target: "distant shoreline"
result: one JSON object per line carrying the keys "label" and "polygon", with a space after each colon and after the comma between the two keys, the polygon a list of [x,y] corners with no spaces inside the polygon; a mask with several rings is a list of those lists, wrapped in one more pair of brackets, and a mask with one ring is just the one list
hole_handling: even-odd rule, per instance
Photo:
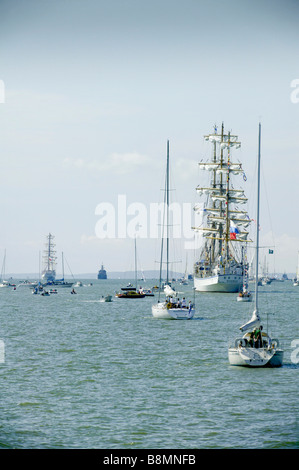
{"label": "distant shoreline", "polygon": [[[132,271],[125,271],[123,272],[107,272],[107,279],[100,279],[98,280],[104,282],[107,280],[130,279],[135,279],[135,273]],[[39,273],[7,273],[4,279],[39,280]],[[64,276],[65,279],[90,279],[97,280],[97,272],[93,273],[84,273]],[[145,281],[150,280],[155,280],[159,278],[159,271],[145,271],[143,272],[145,279]],[[281,273],[273,274],[269,273],[269,276],[272,277],[276,276],[280,280],[284,274],[288,275],[288,280],[292,280],[296,277],[295,273]],[[173,273],[169,276],[175,279],[179,279],[183,277],[185,273]],[[62,274],[57,272],[56,279],[62,279]],[[138,272],[138,281],[144,282],[140,275]],[[163,272],[162,278],[165,278],[165,274]]]}

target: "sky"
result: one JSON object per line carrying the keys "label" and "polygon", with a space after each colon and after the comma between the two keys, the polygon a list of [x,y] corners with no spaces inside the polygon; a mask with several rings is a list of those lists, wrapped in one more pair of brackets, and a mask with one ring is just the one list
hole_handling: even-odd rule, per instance
{"label": "sky", "polygon": [[[258,122],[262,122],[261,245],[274,247],[274,256],[269,258],[269,271],[296,272],[299,244],[298,189],[299,159],[299,2],[294,0],[231,0],[225,1],[179,0],[25,0],[0,0],[0,173],[1,203],[0,260],[6,250],[6,273],[36,273],[39,269],[39,257],[50,231],[55,237],[58,260],[57,272],[61,271],[61,255],[62,251],[72,273],[96,273],[103,261],[107,272],[131,270],[134,265],[134,210],[139,207],[146,213],[136,231],[139,268],[145,270],[158,268],[160,240],[151,236],[152,221],[150,209],[153,204],[163,201],[167,140],[170,146],[171,199],[189,209],[198,201],[195,189],[201,182],[198,162],[210,155],[203,136],[213,131],[214,123],[237,135],[243,146],[234,157],[242,161],[247,180],[243,187],[249,200],[248,209],[255,218],[254,191],[258,142]],[[178,248],[176,269],[184,271],[187,264],[190,273],[196,252],[186,248],[183,238]],[[101,239],[99,227],[103,221],[103,206],[109,211],[109,235]],[[101,233],[108,227],[102,224]]]}

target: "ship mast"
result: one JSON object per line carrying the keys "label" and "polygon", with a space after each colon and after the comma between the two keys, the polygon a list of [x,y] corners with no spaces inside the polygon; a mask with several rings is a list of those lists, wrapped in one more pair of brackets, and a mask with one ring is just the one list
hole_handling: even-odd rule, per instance
{"label": "ship mast", "polygon": [[44,252],[43,258],[44,258],[45,269],[49,271],[51,270],[55,270],[56,253],[54,249],[55,245],[53,242],[54,237],[50,232],[47,237],[48,241],[46,245],[46,249]]}
{"label": "ship mast", "polygon": [[[207,202],[204,211],[206,216],[204,226],[192,228],[197,231],[202,231],[206,241],[204,249],[205,253],[205,261],[211,264],[218,262],[218,257],[223,255],[225,261],[229,260],[230,256],[230,247],[232,243],[238,242],[242,243],[252,241],[247,239],[249,232],[245,231],[250,221],[246,211],[239,210],[234,204],[242,204],[247,202],[243,189],[235,189],[232,187],[231,174],[238,175],[244,175],[242,164],[233,162],[231,158],[231,150],[233,147],[238,148],[242,145],[238,140],[238,136],[224,132],[224,125],[222,122],[221,133],[218,134],[216,125],[215,125],[213,134],[206,135],[205,139],[213,144],[213,155],[210,162],[203,163],[199,163],[201,169],[212,172],[210,183],[210,187],[197,187],[197,191],[202,194],[207,194]],[[230,230],[232,224],[236,224],[240,227],[237,231],[238,235],[234,238],[231,237]],[[226,149],[226,156],[223,154]],[[218,147],[219,151],[217,156]]]}
{"label": "ship mast", "polygon": [[166,226],[167,230],[166,249],[166,254],[167,258],[166,263],[166,283],[168,286],[169,282],[169,140],[167,140],[167,160],[166,181],[166,200],[167,208],[166,206],[167,214],[167,219]]}
{"label": "ship mast", "polygon": [[258,277],[259,255],[259,214],[260,210],[259,206],[260,192],[260,167],[261,151],[260,146],[261,148],[261,123],[259,123],[259,127],[258,150],[258,170],[257,193],[257,208],[256,231],[256,255],[255,288],[255,311],[258,316]]}
{"label": "ship mast", "polygon": [[225,242],[225,246],[226,260],[230,259],[229,258],[229,230],[230,226],[229,211],[229,202],[230,178],[229,166],[230,164],[230,131],[228,134],[228,150],[227,161],[228,169],[227,173],[226,192],[226,203],[225,201],[226,207],[226,221]]}

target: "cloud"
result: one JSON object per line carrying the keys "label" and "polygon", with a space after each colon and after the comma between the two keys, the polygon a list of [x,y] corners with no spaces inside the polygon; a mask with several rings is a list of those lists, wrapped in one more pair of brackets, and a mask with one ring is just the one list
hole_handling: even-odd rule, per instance
{"label": "cloud", "polygon": [[137,170],[144,167],[149,167],[151,164],[151,159],[148,157],[135,152],[131,153],[113,153],[105,158],[88,160],[80,158],[75,159],[69,158],[65,158],[63,161],[63,165],[68,168],[72,167],[76,169],[82,170],[86,170],[92,172],[109,172],[113,171],[114,173],[121,174],[132,173],[132,171]]}

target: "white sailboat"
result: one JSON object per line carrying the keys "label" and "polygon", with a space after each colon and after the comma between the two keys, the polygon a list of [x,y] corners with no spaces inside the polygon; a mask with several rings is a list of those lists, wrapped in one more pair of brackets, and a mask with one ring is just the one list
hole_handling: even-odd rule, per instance
{"label": "white sailboat", "polygon": [[240,330],[245,333],[242,338],[237,338],[233,346],[229,346],[228,355],[230,364],[236,366],[259,367],[278,367],[282,366],[283,360],[283,351],[279,346],[279,341],[270,337],[263,329],[259,313],[258,302],[258,277],[259,237],[259,210],[260,188],[260,159],[261,137],[261,124],[259,124],[258,167],[257,198],[257,212],[256,235],[256,253],[255,300],[255,307],[251,319],[246,323],[240,327]]}
{"label": "white sailboat", "polygon": [[5,279],[5,274],[6,256],[6,251],[5,249],[4,254],[2,268],[1,275],[0,288],[3,287],[16,287],[16,285],[11,283]]}
{"label": "white sailboat", "polygon": [[294,284],[294,286],[298,286],[299,284],[299,250],[298,253],[298,260],[297,265],[296,278],[294,280],[293,286]]}
{"label": "white sailboat", "polygon": [[0,287],[9,287],[9,284],[7,280],[5,280],[5,269],[6,255],[6,251],[5,249],[4,254],[2,268],[1,274],[1,278]]}
{"label": "white sailboat", "polygon": [[[244,270],[243,277],[243,284],[242,289],[239,293],[237,297],[237,301],[244,302],[251,302],[252,300],[252,295],[250,291],[249,292],[248,272],[248,265],[247,263],[243,263],[244,268],[242,269]],[[242,251],[244,254],[244,247],[242,247]]]}
{"label": "white sailboat", "polygon": [[233,175],[240,176],[247,180],[241,163],[236,163],[231,160],[231,149],[241,147],[237,134],[233,135],[229,132],[225,134],[223,125],[219,135],[215,125],[214,134],[207,135],[204,139],[213,144],[213,152],[212,161],[204,163],[199,163],[200,169],[211,172],[210,182],[208,187],[199,186],[196,188],[199,195],[204,197],[204,207],[196,205],[194,209],[201,215],[203,222],[201,226],[193,227],[195,231],[201,233],[204,241],[199,259],[194,266],[194,286],[196,291],[207,292],[239,292],[242,287],[244,267],[241,257],[240,246],[249,241],[247,229],[251,221],[246,210],[240,210],[239,205],[248,203],[243,189],[236,189],[233,184]]}
{"label": "white sailboat", "polygon": [[[167,141],[167,163],[166,174],[165,191],[166,203],[164,207],[166,211],[166,224],[163,225],[163,229],[161,245],[160,271],[159,298],[158,303],[152,305],[152,313],[155,318],[165,319],[186,320],[192,319],[195,313],[195,308],[190,300],[188,304],[183,297],[182,302],[175,298],[176,293],[170,285],[169,280],[169,141]],[[165,225],[167,230],[166,237],[166,281],[164,289],[164,293],[166,297],[163,301],[160,302],[160,296],[162,277],[163,251],[163,242]]]}

